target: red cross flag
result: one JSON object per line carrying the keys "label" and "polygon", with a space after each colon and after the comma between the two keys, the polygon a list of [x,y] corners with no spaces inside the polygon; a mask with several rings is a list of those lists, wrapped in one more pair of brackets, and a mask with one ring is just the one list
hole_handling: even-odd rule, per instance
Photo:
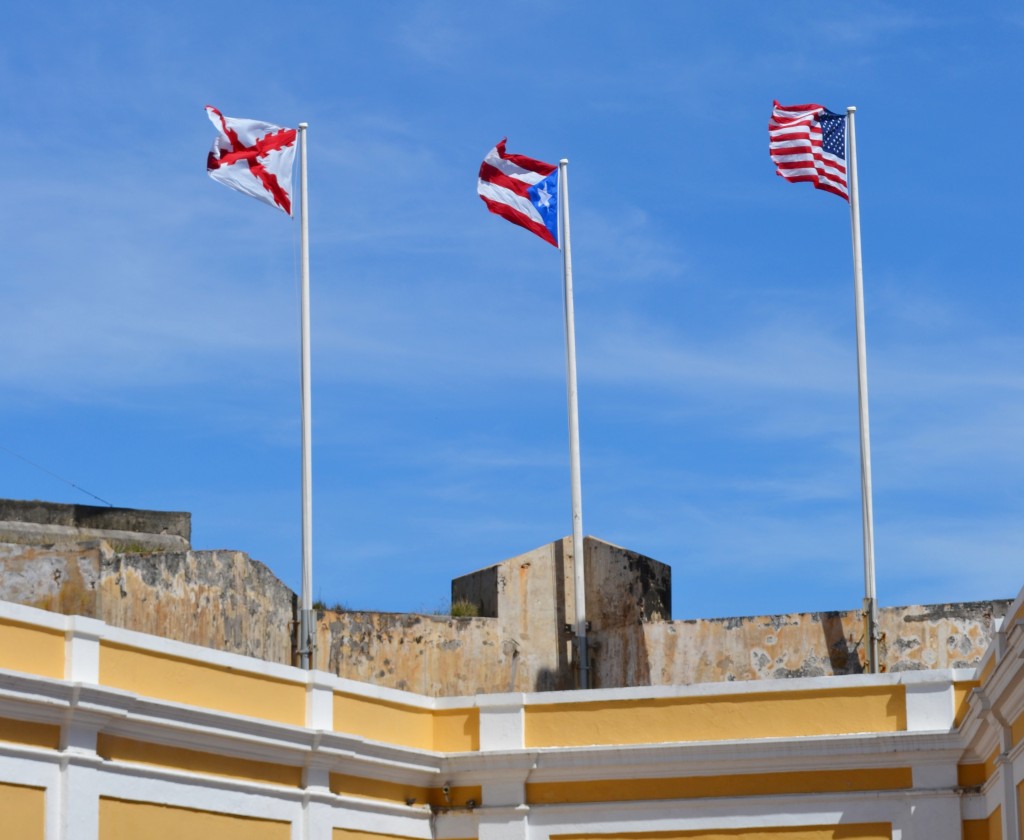
{"label": "red cross flag", "polygon": [[215,107],[207,106],[206,111],[218,132],[207,160],[207,170],[210,177],[232,188],[278,208],[292,216],[291,182],[297,133],[295,129],[285,128],[259,121],[225,117]]}

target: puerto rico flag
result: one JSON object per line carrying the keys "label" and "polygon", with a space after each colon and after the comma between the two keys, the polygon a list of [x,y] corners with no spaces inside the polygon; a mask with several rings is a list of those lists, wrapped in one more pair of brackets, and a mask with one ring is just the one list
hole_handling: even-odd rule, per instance
{"label": "puerto rico flag", "polygon": [[292,215],[292,175],[297,133],[295,129],[284,128],[260,121],[225,117],[215,107],[207,106],[205,110],[218,132],[207,160],[207,171],[211,178]]}
{"label": "puerto rico flag", "polygon": [[504,138],[488,153],[480,167],[478,185],[478,193],[490,211],[534,233],[558,248],[558,167],[518,154],[506,153]]}

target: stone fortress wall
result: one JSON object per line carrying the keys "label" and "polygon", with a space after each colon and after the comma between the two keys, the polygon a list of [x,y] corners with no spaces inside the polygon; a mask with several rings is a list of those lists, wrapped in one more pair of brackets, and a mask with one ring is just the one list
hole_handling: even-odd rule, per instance
{"label": "stone fortress wall", "polygon": [[[297,597],[267,567],[240,551],[192,551],[190,514],[7,500],[0,500],[0,600],[98,619],[115,626],[285,664],[294,664]],[[316,667],[354,680],[436,696],[573,689],[571,617],[574,603],[572,539],[565,538],[453,580],[452,599],[473,602],[481,615],[472,617],[325,610],[317,613]],[[588,536],[584,541],[592,687],[654,686],[862,673],[864,621],[859,611],[671,621],[671,570],[666,564]],[[880,655],[885,671],[976,667],[1010,601],[993,601],[879,609]]]}

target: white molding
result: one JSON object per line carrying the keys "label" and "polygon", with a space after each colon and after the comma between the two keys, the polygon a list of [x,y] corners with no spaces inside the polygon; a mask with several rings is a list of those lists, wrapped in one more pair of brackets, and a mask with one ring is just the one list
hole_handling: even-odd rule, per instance
{"label": "white molding", "polygon": [[307,691],[306,726],[311,729],[318,730],[333,731],[334,725],[334,692],[329,680],[322,679],[326,675],[322,672],[314,671],[310,673]]}
{"label": "white molding", "polygon": [[521,701],[513,703],[491,702],[483,702],[485,698],[479,698],[480,731],[479,734],[480,750],[485,752],[490,751],[523,749],[525,734],[525,710]]}
{"label": "white molding", "polygon": [[907,730],[912,732],[929,731],[951,731],[954,725],[955,711],[955,695],[953,682],[914,681],[905,683]]}
{"label": "white molding", "polygon": [[66,633],[64,678],[69,681],[95,684],[99,684],[99,664],[100,648],[99,643],[105,626],[102,622],[78,616],[68,617]]}

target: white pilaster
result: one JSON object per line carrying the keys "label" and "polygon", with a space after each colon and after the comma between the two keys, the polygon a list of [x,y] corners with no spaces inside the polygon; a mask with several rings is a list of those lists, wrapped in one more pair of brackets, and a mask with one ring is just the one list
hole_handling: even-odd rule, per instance
{"label": "white pilaster", "polygon": [[525,806],[510,808],[495,808],[487,807],[479,811],[479,840],[527,840],[528,834],[528,818],[529,808]]}
{"label": "white pilaster", "polygon": [[494,751],[522,749],[524,745],[525,722],[524,713],[524,697],[520,694],[479,696],[477,700],[480,716],[480,751]]}
{"label": "white pilaster", "polygon": [[78,616],[68,618],[65,634],[65,680],[95,685],[99,683],[99,675],[100,639],[106,627],[103,622]]}
{"label": "white pilaster", "polygon": [[61,770],[61,779],[59,793],[59,840],[99,840],[99,817],[100,777],[96,768],[87,763],[80,761],[77,756],[71,755],[63,760]]}
{"label": "white pilaster", "polygon": [[315,730],[334,731],[334,692],[330,680],[334,676],[320,671],[311,671],[308,676],[307,688],[306,727]]}
{"label": "white pilaster", "polygon": [[907,731],[940,731],[947,732],[953,729],[955,714],[955,701],[954,686],[952,680],[939,682],[932,680],[917,679],[915,675],[908,675],[904,682],[906,693]]}

